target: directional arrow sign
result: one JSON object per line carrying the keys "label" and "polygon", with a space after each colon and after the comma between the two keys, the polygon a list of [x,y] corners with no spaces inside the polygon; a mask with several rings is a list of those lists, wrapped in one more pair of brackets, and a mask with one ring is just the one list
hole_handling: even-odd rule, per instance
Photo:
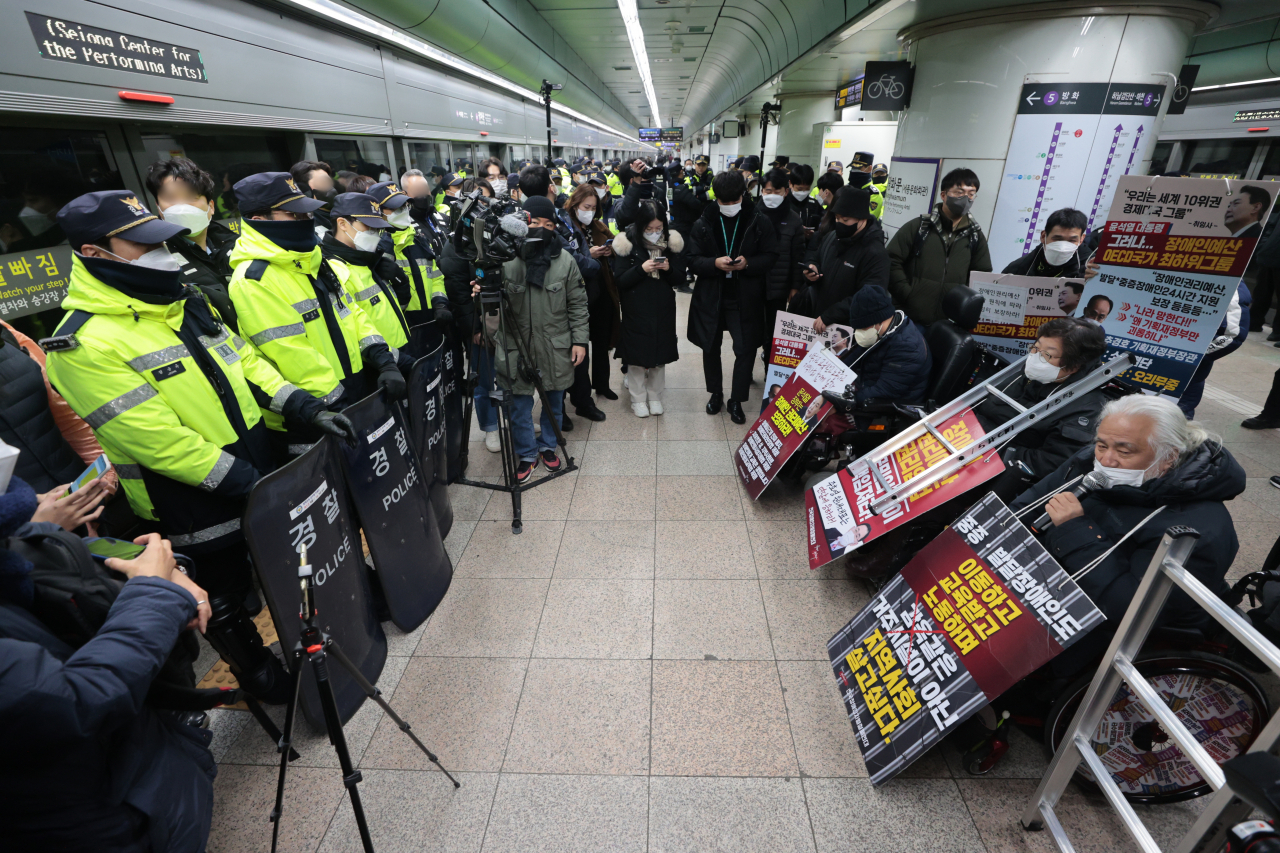
{"label": "directional arrow sign", "polygon": [[1092,228],[1100,206],[1105,188],[1114,159],[1120,136],[1123,128],[1120,123],[1114,129],[1113,137],[1089,216],[1089,227]]}
{"label": "directional arrow sign", "polygon": [[1034,105],[1034,101],[1040,100],[1036,92],[1029,94],[1026,99],[1029,105]]}
{"label": "directional arrow sign", "polygon": [[1133,144],[1125,170],[1126,175],[1130,174],[1134,161],[1135,156],[1138,151],[1144,131],[1144,126],[1140,125],[1136,130]]}

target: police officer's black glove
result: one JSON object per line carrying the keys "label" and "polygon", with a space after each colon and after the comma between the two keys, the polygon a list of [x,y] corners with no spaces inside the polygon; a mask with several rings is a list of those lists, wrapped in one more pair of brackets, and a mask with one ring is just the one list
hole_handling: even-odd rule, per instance
{"label": "police officer's black glove", "polygon": [[384,368],[378,373],[377,382],[379,389],[385,390],[389,400],[401,400],[407,398],[407,384],[398,367],[394,366]]}
{"label": "police officer's black glove", "polygon": [[344,441],[350,446],[354,447],[357,442],[357,436],[353,425],[347,417],[340,413],[325,411],[320,411],[312,418],[311,423],[325,433],[335,436]]}
{"label": "police officer's black glove", "polygon": [[447,326],[453,324],[453,315],[446,297],[442,296],[438,296],[432,301],[432,306],[434,310],[434,318]]}

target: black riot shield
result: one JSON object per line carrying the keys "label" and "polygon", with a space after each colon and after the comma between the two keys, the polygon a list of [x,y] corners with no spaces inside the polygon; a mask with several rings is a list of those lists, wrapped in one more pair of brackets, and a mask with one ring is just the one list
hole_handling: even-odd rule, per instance
{"label": "black riot shield", "polygon": [[463,396],[465,387],[463,361],[460,348],[446,337],[442,360],[442,366],[447,464],[444,470],[446,483],[453,483],[463,475],[465,467],[464,460],[464,414]]}
{"label": "black riot shield", "polygon": [[442,537],[447,537],[452,525],[453,514],[445,480],[446,452],[443,379],[440,367],[445,345],[442,337],[436,337],[434,346],[427,356],[414,363],[408,383],[408,405],[411,434],[421,462],[424,482],[428,483],[430,498]]}
{"label": "black riot shield", "polygon": [[342,411],[351,421],[360,440],[355,448],[339,441],[349,488],[394,625],[406,632],[414,630],[434,611],[448,590],[453,572],[430,501],[423,469],[410,440],[409,427],[399,405],[389,405],[379,391]]}
{"label": "black riot shield", "polygon": [[[346,484],[332,438],[326,438],[285,466],[259,480],[250,493],[242,525],[287,661],[292,661],[292,653],[300,638],[299,549],[305,545],[315,579],[315,601],[322,630],[336,641],[369,682],[377,682],[387,657],[387,639],[375,616],[358,532],[346,494]],[[363,691],[340,666],[329,670],[341,720],[349,720],[366,698]],[[311,667],[304,668],[301,707],[308,721],[319,730],[325,723]]]}

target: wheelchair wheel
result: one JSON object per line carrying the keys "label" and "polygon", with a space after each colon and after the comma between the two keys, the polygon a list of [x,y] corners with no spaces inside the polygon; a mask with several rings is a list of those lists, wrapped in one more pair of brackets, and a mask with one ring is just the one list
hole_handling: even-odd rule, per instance
{"label": "wheelchair wheel", "polygon": [[[1203,653],[1159,651],[1139,656],[1135,665],[1189,731],[1201,738],[1201,744],[1219,765],[1247,750],[1271,715],[1264,691],[1249,672],[1226,658]],[[1178,802],[1213,792],[1177,744],[1125,684],[1121,685],[1091,740],[1094,749],[1125,796],[1131,803],[1156,804]],[[1044,722],[1045,745],[1052,754],[1060,744],[1092,680],[1092,675],[1073,683],[1057,701]],[[1075,777],[1079,784],[1096,789],[1092,774],[1082,765]]]}

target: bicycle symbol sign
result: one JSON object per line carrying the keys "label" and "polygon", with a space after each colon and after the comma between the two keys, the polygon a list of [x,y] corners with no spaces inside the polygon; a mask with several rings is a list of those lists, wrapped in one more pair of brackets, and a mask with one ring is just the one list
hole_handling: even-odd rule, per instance
{"label": "bicycle symbol sign", "polygon": [[887,97],[896,100],[901,98],[904,93],[904,87],[902,83],[897,81],[895,76],[886,73],[867,87],[867,98],[874,100]]}

